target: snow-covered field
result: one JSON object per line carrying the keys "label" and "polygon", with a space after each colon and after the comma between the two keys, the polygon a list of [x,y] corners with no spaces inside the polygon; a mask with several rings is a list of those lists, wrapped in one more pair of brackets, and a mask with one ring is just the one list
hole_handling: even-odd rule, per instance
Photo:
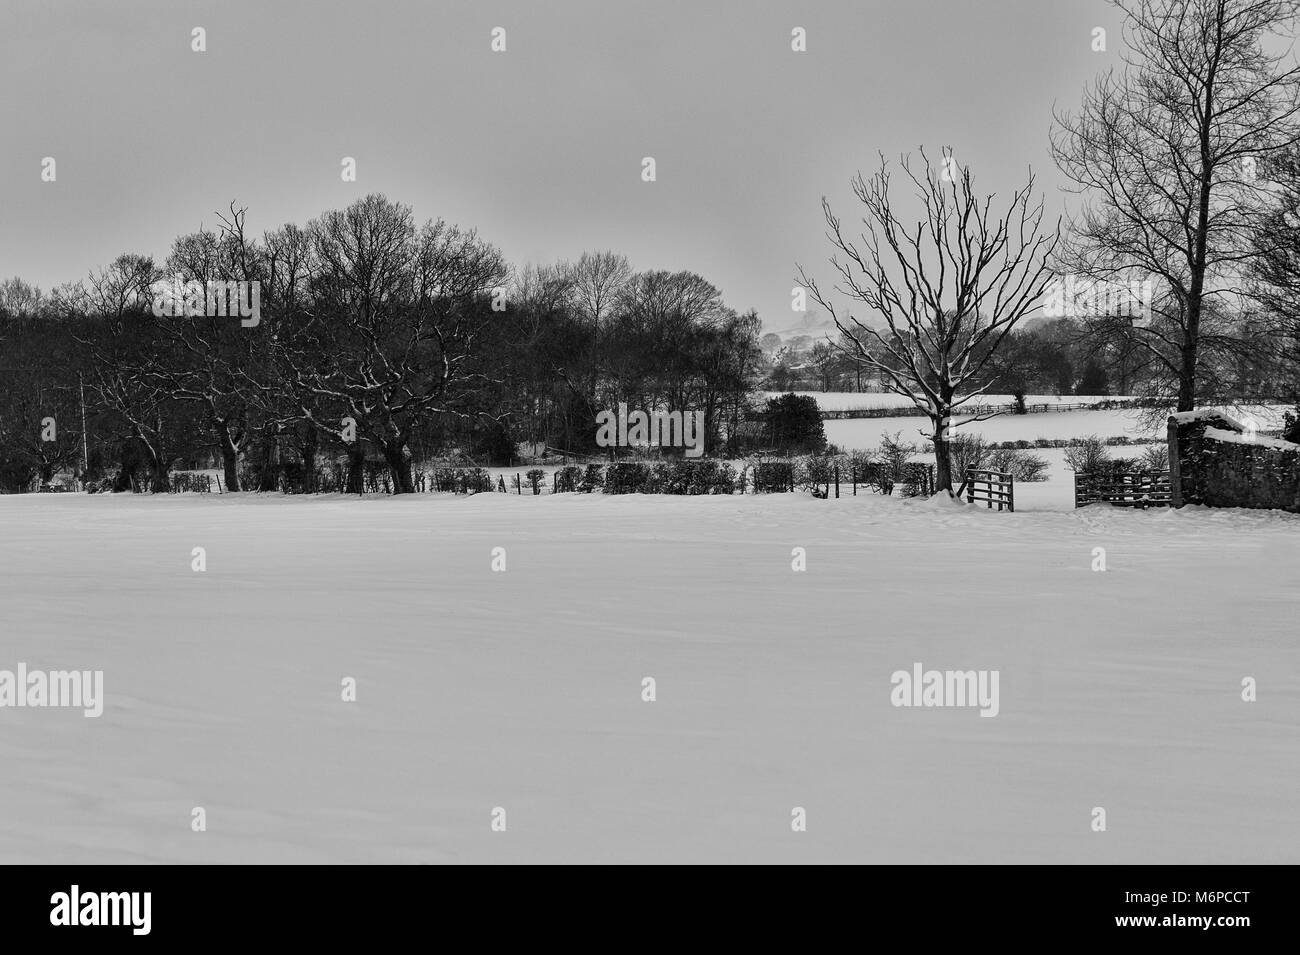
{"label": "snow-covered field", "polygon": [[[821,501],[802,495],[715,497],[424,495],[407,498],[75,495],[0,496],[0,668],[103,669],[106,702],[101,718],[55,709],[0,709],[0,858],[7,862],[813,862],[1300,862],[1300,644],[1296,639],[1300,517],[1272,512],[1111,510],[1001,514],[964,506],[869,496]],[[891,706],[891,673],[925,668],[999,670],[1000,712]],[[1258,679],[1258,703],[1241,701],[1242,678]],[[791,571],[791,548],[807,548],[807,572]],[[1090,831],[1094,806],[1106,808],[1107,832]],[[792,808],[807,810],[807,832],[791,832]],[[206,809],[207,832],[191,832],[192,808]],[[357,702],[341,701],[343,678],[357,679]],[[657,680],[657,701],[642,702],[642,678]],[[206,548],[207,572],[190,569],[195,546]],[[507,831],[491,831],[493,808],[507,810]],[[494,547],[506,548],[506,572],[491,571]],[[1094,547],[1105,547],[1108,570],[1093,573]]]}
{"label": "snow-covered field", "polygon": [[[851,392],[794,392],[800,395],[812,396],[823,411],[859,410],[901,407],[910,407],[912,403],[906,397],[891,393]],[[1130,400],[1120,397],[1110,396],[1042,395],[1026,395],[1026,404],[1092,404]],[[979,403],[985,405],[1008,405],[1015,399],[1009,394],[986,394],[979,399]],[[763,398],[775,397],[786,392],[764,392]]]}
{"label": "snow-covered field", "polygon": [[[1146,423],[1139,411],[1114,410],[1086,410],[1020,415],[1000,415],[981,421],[958,424],[953,433],[979,433],[988,442],[1019,440],[1074,438],[1095,435],[1104,438],[1126,436],[1133,440],[1164,439],[1164,428]],[[878,446],[882,435],[901,432],[904,439],[920,441],[922,431],[929,432],[929,418],[911,416],[899,417],[825,420],[824,427],[828,441],[846,448],[866,448]]]}

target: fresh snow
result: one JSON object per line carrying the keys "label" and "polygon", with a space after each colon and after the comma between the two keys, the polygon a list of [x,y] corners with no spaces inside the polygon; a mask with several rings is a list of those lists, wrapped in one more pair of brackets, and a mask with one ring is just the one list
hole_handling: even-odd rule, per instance
{"label": "fresh snow", "polygon": [[[1279,512],[1197,509],[994,513],[978,507],[864,495],[819,501],[802,494],[690,498],[586,495],[346,497],[63,495],[0,496],[0,668],[103,669],[105,712],[89,720],[78,710],[0,708],[0,858],[9,863],[254,862],[536,862],[1291,863],[1300,844],[1300,643],[1296,638],[1300,517]],[[1001,707],[995,719],[971,709],[893,708],[890,675],[920,662],[928,669],[998,669]],[[1244,676],[1259,680],[1259,702],[1241,701]],[[357,703],[340,701],[342,678],[358,680]],[[490,572],[492,548],[506,548],[507,572]],[[490,831],[493,807],[507,809],[507,832]],[[807,809],[807,832],[791,832],[792,808]],[[657,702],[640,701],[644,676],[657,679]],[[207,832],[191,832],[191,809],[205,807]],[[1095,806],[1106,808],[1108,832],[1090,831]],[[191,571],[193,547],[206,547],[207,572]],[[806,548],[807,572],[791,572],[793,547]],[[1106,548],[1107,572],[1092,572],[1095,547]]]}
{"label": "fresh snow", "polygon": [[1244,433],[1212,427],[1206,427],[1203,434],[1209,438],[1227,443],[1247,444],[1285,451],[1300,451],[1300,445],[1286,440],[1271,438],[1252,433]]}
{"label": "fresh snow", "polygon": [[1198,421],[1224,419],[1236,427],[1245,429],[1245,425],[1225,412],[1215,408],[1201,408],[1190,411],[1172,413],[1169,417],[1179,424],[1188,424]]}

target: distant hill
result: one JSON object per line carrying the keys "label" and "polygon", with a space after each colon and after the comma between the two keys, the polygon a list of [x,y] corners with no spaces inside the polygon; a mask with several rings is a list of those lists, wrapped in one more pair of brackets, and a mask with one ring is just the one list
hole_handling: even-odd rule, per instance
{"label": "distant hill", "polygon": [[838,331],[833,321],[817,313],[804,313],[795,317],[794,323],[784,328],[765,327],[765,332],[777,334],[785,341],[801,336],[809,336],[819,341],[827,335],[836,336]]}
{"label": "distant hill", "polygon": [[[785,343],[799,336],[807,336],[816,341],[821,341],[828,335],[832,338],[838,338],[840,333],[833,320],[818,313],[810,312],[796,317],[794,324],[784,328],[765,327],[764,332],[777,334]],[[883,327],[883,323],[876,318],[866,320],[866,324],[879,328]],[[848,327],[853,328],[852,324],[846,320]]]}

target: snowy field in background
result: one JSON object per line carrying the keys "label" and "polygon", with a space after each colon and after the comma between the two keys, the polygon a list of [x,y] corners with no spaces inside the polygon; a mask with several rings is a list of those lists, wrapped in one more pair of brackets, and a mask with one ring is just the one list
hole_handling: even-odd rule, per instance
{"label": "snowy field in background", "polygon": [[[1109,509],[1013,514],[868,495],[820,502],[802,494],[697,498],[491,495],[388,497],[18,495],[0,497],[0,667],[104,669],[106,709],[98,720],[68,710],[0,709],[0,858],[7,862],[957,862],[1294,863],[1300,860],[1300,643],[1296,642],[1300,517],[1274,512]],[[927,668],[1000,670],[1000,711],[892,708],[890,675],[919,661]],[[1240,701],[1242,677],[1259,679],[1259,702]],[[491,548],[506,547],[508,571],[489,572]],[[340,702],[343,677],[358,679],[358,703]],[[1109,831],[1090,832],[1092,807],[1106,807]],[[807,808],[808,832],[790,832],[793,806]],[[657,679],[658,702],[640,702],[642,677]],[[192,547],[207,548],[207,573],[190,571]],[[192,807],[206,808],[208,832],[190,832]],[[793,546],[807,548],[807,573],[791,573]],[[508,832],[489,830],[494,806],[507,808]],[[1108,572],[1090,571],[1095,546],[1107,548]]]}
{"label": "snowy field in background", "polygon": [[[851,392],[800,392],[794,394],[813,397],[823,411],[861,410],[912,406],[911,400],[893,393]],[[1131,400],[1118,396],[1036,395],[1026,395],[1026,404],[1087,404]],[[1014,402],[1014,397],[1009,394],[985,394],[977,401],[984,405],[1005,405]],[[764,392],[763,398],[775,397],[788,392]]]}
{"label": "snowy field in background", "polygon": [[[1093,435],[1103,438],[1127,437],[1133,440],[1165,440],[1165,430],[1163,424],[1151,426],[1139,411],[1115,410],[1085,410],[1019,415],[998,415],[984,420],[958,424],[952,432],[980,434],[988,442],[1021,440],[1078,438]],[[848,449],[877,447],[883,435],[902,431],[904,439],[922,441],[921,432],[929,432],[929,418],[917,416],[880,418],[834,419],[823,421],[827,440]]]}

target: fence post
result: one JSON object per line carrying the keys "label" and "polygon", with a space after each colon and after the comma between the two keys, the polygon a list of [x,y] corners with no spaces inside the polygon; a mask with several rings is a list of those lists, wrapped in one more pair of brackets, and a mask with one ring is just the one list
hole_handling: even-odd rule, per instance
{"label": "fence post", "polygon": [[1014,475],[1008,474],[1008,484],[1007,488],[1008,492],[1008,505],[1007,509],[1009,513],[1014,513]]}
{"label": "fence post", "polygon": [[834,465],[835,496],[837,500],[840,496],[839,474],[838,467],[838,462]]}

